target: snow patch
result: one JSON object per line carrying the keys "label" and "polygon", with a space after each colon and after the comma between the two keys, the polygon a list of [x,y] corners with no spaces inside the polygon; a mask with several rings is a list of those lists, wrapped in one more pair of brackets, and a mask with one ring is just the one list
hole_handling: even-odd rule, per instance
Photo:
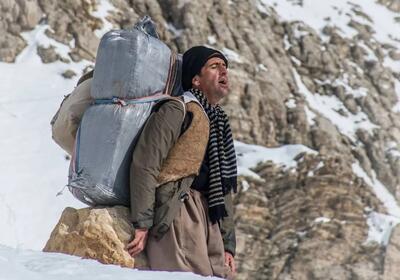
{"label": "snow patch", "polygon": [[315,219],[314,222],[315,224],[320,223],[327,223],[331,221],[331,219],[326,217],[319,217]]}
{"label": "snow patch", "polygon": [[367,223],[369,227],[368,237],[367,238],[366,243],[373,241],[385,246],[388,244],[393,228],[397,225],[400,221],[399,219],[392,216],[387,215],[378,213],[374,211],[368,215]]}
{"label": "snow patch", "polygon": [[243,191],[247,191],[250,187],[249,183],[245,180],[243,180],[242,183],[242,189]]}
{"label": "snow patch", "polygon": [[[400,39],[394,31],[399,29],[399,24],[395,21],[399,14],[389,10],[385,7],[372,0],[357,1],[357,5],[347,0],[326,0],[322,1],[302,0],[300,5],[294,3],[290,0],[283,0],[279,1],[273,0],[259,0],[265,6],[273,7],[282,20],[289,21],[302,21],[318,32],[322,39],[326,37],[322,32],[328,21],[328,25],[337,27],[341,35],[348,38],[353,38],[359,32],[347,24],[352,20],[372,27],[375,32],[372,36],[377,42],[390,44],[400,49]],[[387,58],[386,66],[390,66],[395,71],[400,71],[400,62],[391,60]],[[376,57],[374,53],[368,47],[364,46],[364,48],[368,53],[368,58]],[[359,12],[367,14],[371,20],[365,18]],[[301,36],[302,34],[296,34]]]}
{"label": "snow patch", "polygon": [[257,9],[260,13],[268,16],[269,15],[269,11],[267,9],[269,8],[262,2],[264,1],[259,0],[256,5]]}
{"label": "snow patch", "polygon": [[174,23],[167,23],[166,28],[175,36],[172,38],[177,38],[181,36],[184,30],[182,29],[178,29],[172,24]]}
{"label": "snow patch", "polygon": [[372,171],[372,178],[370,178],[362,168],[358,162],[352,164],[352,169],[355,174],[360,177],[370,186],[371,186],[375,194],[380,200],[387,209],[388,215],[383,214],[373,211],[369,214],[367,219],[367,223],[369,227],[368,237],[366,242],[375,241],[383,245],[387,245],[392,230],[396,225],[400,223],[400,208],[397,203],[396,199],[393,196],[383,184],[377,179],[374,171]]}
{"label": "snow patch", "polygon": [[[0,242],[9,246],[25,248],[42,249],[64,208],[68,206],[78,208],[84,206],[68,193],[56,198],[57,191],[66,183],[69,163],[65,158],[65,153],[51,140],[50,120],[57,110],[64,95],[73,89],[77,79],[64,79],[60,74],[70,69],[79,74],[83,68],[93,63],[87,61],[64,63],[58,61],[48,64],[43,64],[36,50],[38,45],[45,45],[53,41],[44,35],[45,25],[38,25],[33,31],[21,33],[27,41],[27,46],[16,59],[15,63],[0,63],[0,108],[0,127],[7,137],[0,138],[0,176],[3,185],[0,189],[0,196],[4,202],[0,211]],[[61,55],[66,53],[68,47],[61,44],[56,46]]]}
{"label": "snow patch", "polygon": [[19,54],[16,61],[22,60],[26,56],[30,56],[37,51],[37,46],[41,46],[47,48],[51,45],[55,47],[55,51],[63,58],[69,58],[68,54],[75,45],[75,41],[71,40],[68,46],[48,37],[45,33],[46,29],[52,30],[49,25],[45,24],[41,25],[37,25],[35,29],[29,32],[24,32],[20,34],[27,42],[31,42],[35,41],[37,43],[27,47],[24,51]]}
{"label": "snow patch", "polygon": [[372,171],[372,179],[367,174],[362,168],[358,162],[352,164],[352,169],[355,174],[363,179],[367,184],[371,186],[373,190],[376,195],[381,201],[387,209],[389,215],[393,216],[400,219],[400,208],[397,203],[396,199],[393,196],[383,184],[377,179],[374,171]]}
{"label": "snow patch", "polygon": [[290,56],[291,61],[298,66],[302,66],[300,65],[302,64],[300,60],[293,56]]}
{"label": "snow patch", "polygon": [[398,148],[398,144],[396,142],[392,141],[391,141],[386,144],[386,146],[385,151],[391,155],[391,156],[396,157],[400,157],[400,152]]}
{"label": "snow patch", "polygon": [[[342,79],[337,79],[331,84],[334,86],[343,86],[347,95],[351,95],[355,98],[359,98],[364,97],[368,94],[368,89],[363,87],[358,87],[357,89],[353,89],[353,88],[349,86],[349,78],[347,73],[345,73]],[[330,81],[326,81],[326,83],[331,83]]]}
{"label": "snow patch", "polygon": [[296,100],[292,98],[285,102],[286,107],[290,109],[296,108]]}
{"label": "snow patch", "polygon": [[[361,128],[371,132],[373,129],[378,127],[377,125],[373,124],[365,113],[359,112],[355,115],[348,111],[341,101],[335,96],[326,96],[320,95],[316,93],[311,93],[302,81],[300,76],[297,71],[293,68],[293,73],[300,93],[301,93],[305,96],[307,101],[311,108],[318,112],[323,116],[329,120],[338,128],[341,133],[347,136],[354,141],[356,140],[356,131]],[[344,112],[348,116],[344,116],[338,112],[340,111]]]}
{"label": "snow patch", "polygon": [[273,163],[284,167],[287,169],[292,168],[297,166],[297,163],[294,159],[297,155],[303,152],[313,154],[317,154],[317,152],[303,145],[285,145],[280,147],[274,148],[268,148],[256,145],[246,144],[235,140],[235,148],[237,156],[238,170],[238,174],[240,175],[252,177],[259,180],[264,180],[258,175],[249,169],[256,167],[260,163],[268,161],[272,161]]}
{"label": "snow patch", "polygon": [[267,67],[263,64],[259,64],[256,66],[256,70],[257,72],[262,71],[268,72],[268,71]]}
{"label": "snow patch", "polygon": [[[135,269],[125,268],[115,265],[104,265],[94,260],[84,259],[79,257],[56,253],[47,253],[27,250],[15,249],[0,245],[0,265],[1,269],[0,274],[0,279],[15,280],[27,279],[32,280],[50,280],[54,279],[67,280],[90,280],[94,279],[103,280],[111,279],[128,280],[134,279],[149,280],[162,280],[166,279],[183,280],[191,280],[207,278],[189,272],[168,272],[146,271],[140,271]],[[209,279],[221,279],[214,277],[206,277]]]}
{"label": "snow patch", "polygon": [[215,35],[210,35],[212,36],[208,36],[207,39],[208,44],[213,45],[217,42]]}
{"label": "snow patch", "polygon": [[101,38],[104,34],[114,28],[111,22],[106,19],[108,18],[106,18],[110,12],[116,10],[116,9],[111,3],[109,0],[99,0],[99,4],[97,5],[96,10],[91,12],[91,15],[102,20],[103,24],[103,26],[101,29],[95,30],[95,33],[98,38]]}
{"label": "snow patch", "polygon": [[304,106],[305,111],[307,119],[308,124],[311,126],[315,125],[315,119],[317,115],[312,111],[310,109],[308,106]]}
{"label": "snow patch", "polygon": [[223,47],[222,52],[227,57],[229,61],[235,61],[237,63],[242,63],[242,60],[239,54],[232,50],[228,48],[224,48]]}

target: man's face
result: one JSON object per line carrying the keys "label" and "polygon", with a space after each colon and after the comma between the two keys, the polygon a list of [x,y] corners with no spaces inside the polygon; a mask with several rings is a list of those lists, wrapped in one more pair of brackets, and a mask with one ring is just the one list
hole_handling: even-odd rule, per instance
{"label": "man's face", "polygon": [[210,104],[214,105],[218,103],[222,98],[228,95],[229,89],[229,85],[227,67],[223,59],[218,57],[210,58],[202,68],[200,74],[196,75],[192,80],[193,87],[199,89],[204,93],[208,100]]}

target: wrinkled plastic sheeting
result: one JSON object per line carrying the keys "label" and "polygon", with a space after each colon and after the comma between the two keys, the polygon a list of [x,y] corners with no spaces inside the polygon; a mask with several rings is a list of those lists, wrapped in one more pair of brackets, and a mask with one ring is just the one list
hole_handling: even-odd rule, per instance
{"label": "wrinkled plastic sheeting", "polygon": [[135,28],[149,35],[158,39],[159,39],[159,36],[156,30],[156,26],[154,22],[152,21],[150,17],[146,15],[134,25],[134,29]]}
{"label": "wrinkled plastic sheeting", "polygon": [[91,92],[92,97],[96,99],[103,99],[112,97],[127,98],[131,99],[149,96],[164,90],[168,77],[170,65],[171,50],[162,41],[134,28],[127,30],[113,30],[106,33],[102,38],[98,49]]}
{"label": "wrinkled plastic sheeting", "polygon": [[155,102],[146,102],[148,103],[133,104],[125,106],[105,104],[107,105],[94,105],[88,108],[83,117],[77,136],[77,151],[74,158],[71,162],[68,187],[74,196],[84,203],[90,205],[130,205],[129,184],[129,171],[132,158],[132,153],[136,138],[150,114]]}

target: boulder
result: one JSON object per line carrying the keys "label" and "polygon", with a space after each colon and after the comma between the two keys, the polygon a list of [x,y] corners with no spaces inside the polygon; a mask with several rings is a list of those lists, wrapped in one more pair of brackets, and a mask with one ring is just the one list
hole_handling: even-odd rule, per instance
{"label": "boulder", "polygon": [[121,206],[103,207],[76,209],[69,207],[64,210],[58,223],[53,230],[49,239],[43,250],[45,252],[58,252],[97,260],[102,263],[119,265],[123,267],[136,268],[147,268],[147,261],[144,254],[140,254],[136,259],[132,258],[126,250],[126,246],[132,238],[133,227],[129,219],[129,209]]}
{"label": "boulder", "polygon": [[398,265],[400,262],[400,227],[398,224],[394,229],[392,233],[390,238],[389,243],[387,246],[385,259],[384,264],[384,273],[383,280],[391,280],[400,279],[400,268]]}

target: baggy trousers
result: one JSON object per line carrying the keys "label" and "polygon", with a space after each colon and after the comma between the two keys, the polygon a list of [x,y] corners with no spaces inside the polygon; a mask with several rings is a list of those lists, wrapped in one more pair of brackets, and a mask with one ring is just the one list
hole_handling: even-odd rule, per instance
{"label": "baggy trousers", "polygon": [[146,248],[146,252],[151,270],[174,271],[187,271],[206,276],[216,276],[224,278],[232,278],[229,268],[224,265],[224,249],[222,237],[219,228],[218,223],[212,224],[209,219],[207,210],[208,208],[206,200],[200,192],[191,189],[188,199],[185,202],[176,218],[175,218],[166,234],[159,240],[149,236]]}

